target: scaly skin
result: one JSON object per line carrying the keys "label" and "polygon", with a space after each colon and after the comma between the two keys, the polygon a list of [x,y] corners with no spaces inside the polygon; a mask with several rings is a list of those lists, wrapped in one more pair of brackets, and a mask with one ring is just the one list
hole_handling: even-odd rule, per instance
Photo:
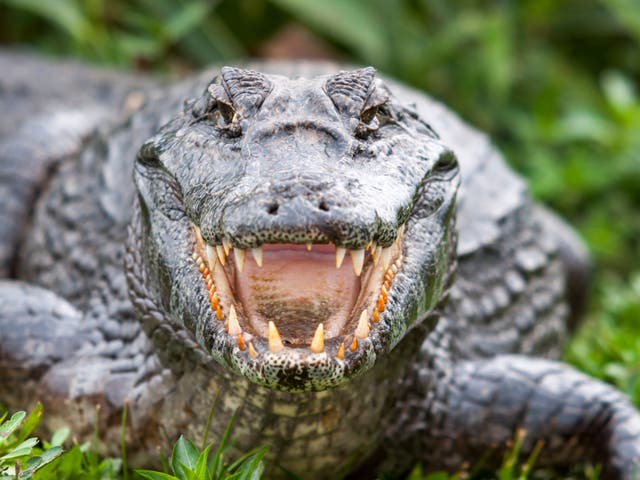
{"label": "scaly skin", "polygon": [[[310,79],[294,82],[229,68],[213,85],[214,70],[169,88],[148,87],[146,103],[131,115],[120,102],[143,83],[117,83],[120,93],[103,100],[101,117],[90,116],[82,128],[51,118],[52,155],[35,155],[43,179],[12,191],[12,176],[0,176],[0,188],[10,191],[20,207],[1,209],[6,224],[21,226],[19,238],[11,229],[0,230],[4,266],[18,278],[0,281],[0,400],[21,407],[34,398],[45,399],[50,423],[70,423],[79,436],[91,433],[94,403],[102,404],[103,436],[117,436],[119,413],[126,399],[130,410],[129,444],[139,463],[154,458],[157,444],[166,448],[180,432],[199,439],[211,408],[215,407],[210,436],[219,438],[234,410],[236,448],[242,451],[263,443],[270,445],[268,478],[284,475],[278,465],[305,478],[369,478],[380,470],[400,474],[420,460],[427,469],[454,469],[488,455],[498,458],[519,429],[527,430],[523,449],[528,452],[539,439],[546,443],[541,461],[557,467],[588,460],[604,463],[605,478],[634,479],[634,462],[640,453],[640,416],[620,393],[557,362],[569,309],[565,293],[567,278],[583,281],[583,248],[555,217],[532,203],[521,180],[509,170],[488,140],[430,98],[392,82],[377,84],[370,69],[334,76],[334,64],[257,64],[257,71]],[[194,260],[205,255],[203,242],[219,245],[229,240],[235,253],[267,243],[331,243],[357,251],[372,240],[383,246],[401,245],[385,308],[341,359],[339,342],[352,343],[361,306],[371,315],[366,298],[338,335],[327,334],[320,354],[309,351],[314,328],[303,333],[302,343],[279,350],[246,323],[246,307],[215,280],[226,324],[219,321],[207,298],[208,288]],[[0,171],[21,172],[20,145],[31,155],[29,135],[13,136],[42,112],[5,87],[1,101],[21,105],[15,127],[1,130]],[[36,66],[55,73],[58,66],[27,59],[21,79],[36,98],[46,98],[46,89],[27,72]],[[236,301],[242,334],[256,352],[241,349],[230,324],[230,303]],[[79,106],[51,85],[60,95],[58,106],[75,105],[82,116],[98,103],[92,93]],[[20,70],[19,57],[4,54],[0,59]],[[572,290],[573,312],[579,308],[580,288]],[[298,341],[281,323],[283,341]],[[90,87],[100,83],[88,74],[80,80]],[[365,111],[379,102],[379,114]]]}

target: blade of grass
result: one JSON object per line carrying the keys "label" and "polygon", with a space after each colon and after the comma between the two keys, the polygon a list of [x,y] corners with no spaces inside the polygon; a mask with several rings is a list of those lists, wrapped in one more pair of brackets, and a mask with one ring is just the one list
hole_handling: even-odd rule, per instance
{"label": "blade of grass", "polygon": [[122,413],[121,424],[121,431],[120,435],[122,468],[122,472],[123,480],[129,480],[129,475],[127,463],[126,448],[126,426],[127,418],[128,402],[129,401],[125,400]]}

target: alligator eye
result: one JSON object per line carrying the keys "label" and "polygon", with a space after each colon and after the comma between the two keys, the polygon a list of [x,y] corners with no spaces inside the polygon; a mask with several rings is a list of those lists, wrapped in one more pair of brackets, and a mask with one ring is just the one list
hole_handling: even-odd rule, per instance
{"label": "alligator eye", "polygon": [[440,155],[433,168],[432,173],[433,175],[438,176],[446,175],[448,173],[458,168],[458,161],[454,153],[450,150],[446,150]]}
{"label": "alligator eye", "polygon": [[378,112],[378,105],[365,109],[360,115],[360,122],[364,124],[369,124],[375,120]]}
{"label": "alligator eye", "polygon": [[379,128],[380,124],[379,117],[379,109],[380,105],[375,105],[365,109],[360,113],[359,118],[359,123],[356,128],[355,133],[357,137],[364,139]]}
{"label": "alligator eye", "polygon": [[231,105],[218,99],[217,104],[219,115],[219,123],[222,122],[221,126],[231,124],[235,119],[236,112],[232,105]]}

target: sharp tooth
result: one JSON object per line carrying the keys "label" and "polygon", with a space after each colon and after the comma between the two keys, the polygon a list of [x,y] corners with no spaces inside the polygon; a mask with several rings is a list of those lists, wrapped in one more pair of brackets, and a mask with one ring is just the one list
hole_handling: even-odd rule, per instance
{"label": "sharp tooth", "polygon": [[228,318],[229,328],[228,333],[232,336],[241,335],[242,331],[238,321],[236,310],[233,304],[231,304],[229,310]]}
{"label": "sharp tooth", "polygon": [[360,276],[363,267],[365,252],[363,248],[358,250],[350,250],[350,253],[352,261],[354,271],[356,276]]}
{"label": "sharp tooth", "polygon": [[224,249],[225,248],[221,245],[216,245],[216,247],[215,247],[218,258],[223,266],[225,265],[226,257]]}
{"label": "sharp tooth", "polygon": [[257,357],[257,353],[252,343],[250,342],[249,341],[248,347],[251,358],[255,358]]}
{"label": "sharp tooth", "polygon": [[398,230],[398,237],[399,239],[402,235],[403,236],[405,229],[405,224],[404,224],[400,226]]}
{"label": "sharp tooth", "polygon": [[281,351],[284,347],[282,343],[280,335],[273,321],[269,321],[268,326],[268,343],[269,351],[273,353],[277,353]]}
{"label": "sharp tooth", "polygon": [[312,249],[312,244],[313,246],[312,242],[307,242],[306,245],[307,251],[311,251]]}
{"label": "sharp tooth", "polygon": [[341,359],[339,360],[344,360],[345,354],[345,346],[344,342],[342,342],[337,353],[336,354],[336,358]]}
{"label": "sharp tooth", "polygon": [[389,267],[391,256],[391,247],[387,247],[382,249],[380,260],[383,270],[387,270]]}
{"label": "sharp tooth", "polygon": [[246,251],[245,249],[235,248],[234,251],[234,257],[236,266],[240,272],[243,272],[246,256]]}
{"label": "sharp tooth", "polygon": [[373,260],[374,266],[377,266],[378,261],[377,250],[377,246],[375,242],[374,241],[371,245],[371,255]]}
{"label": "sharp tooth", "polygon": [[311,343],[310,348],[311,353],[322,353],[324,350],[324,338],[323,323],[319,323]]}
{"label": "sharp tooth", "polygon": [[378,263],[380,261],[380,257],[382,252],[382,247],[378,245],[376,248],[376,258],[378,259]]}
{"label": "sharp tooth", "polygon": [[336,247],[336,268],[340,268],[343,262],[346,253],[346,249],[343,247]]}
{"label": "sharp tooth", "polygon": [[359,338],[367,338],[369,333],[368,318],[367,310],[363,310],[360,317],[355,333],[355,336]]}
{"label": "sharp tooth", "polygon": [[201,235],[201,231],[199,227],[194,225],[194,228],[196,236],[196,240],[199,242],[205,243],[204,242]]}
{"label": "sharp tooth", "polygon": [[354,336],[353,340],[349,348],[351,350],[349,351],[355,352],[358,346],[358,342],[356,337]]}
{"label": "sharp tooth", "polygon": [[263,263],[263,251],[261,245],[260,247],[254,248],[251,249],[251,252],[256,263],[259,267],[262,267]]}
{"label": "sharp tooth", "polygon": [[222,240],[222,245],[226,256],[227,255],[228,255],[230,251],[231,247],[231,241],[226,238]]}
{"label": "sharp tooth", "polygon": [[211,245],[206,245],[206,254],[209,265],[209,269],[213,272],[216,264],[217,262],[217,257],[216,250],[215,248],[210,246]]}

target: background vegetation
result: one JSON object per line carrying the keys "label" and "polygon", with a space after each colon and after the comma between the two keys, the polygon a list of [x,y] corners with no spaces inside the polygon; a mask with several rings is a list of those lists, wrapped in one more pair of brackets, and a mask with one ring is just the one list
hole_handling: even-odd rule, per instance
{"label": "background vegetation", "polygon": [[617,385],[640,403],[640,98],[640,3],[636,0],[322,0],[0,0],[0,43],[27,44],[44,54],[77,57],[86,61],[177,76],[211,63],[233,61],[248,57],[322,57],[372,65],[441,99],[473,124],[488,132],[515,168],[528,177],[534,195],[563,214],[584,236],[595,258],[595,279],[587,321],[567,349],[567,359],[586,371]]}

